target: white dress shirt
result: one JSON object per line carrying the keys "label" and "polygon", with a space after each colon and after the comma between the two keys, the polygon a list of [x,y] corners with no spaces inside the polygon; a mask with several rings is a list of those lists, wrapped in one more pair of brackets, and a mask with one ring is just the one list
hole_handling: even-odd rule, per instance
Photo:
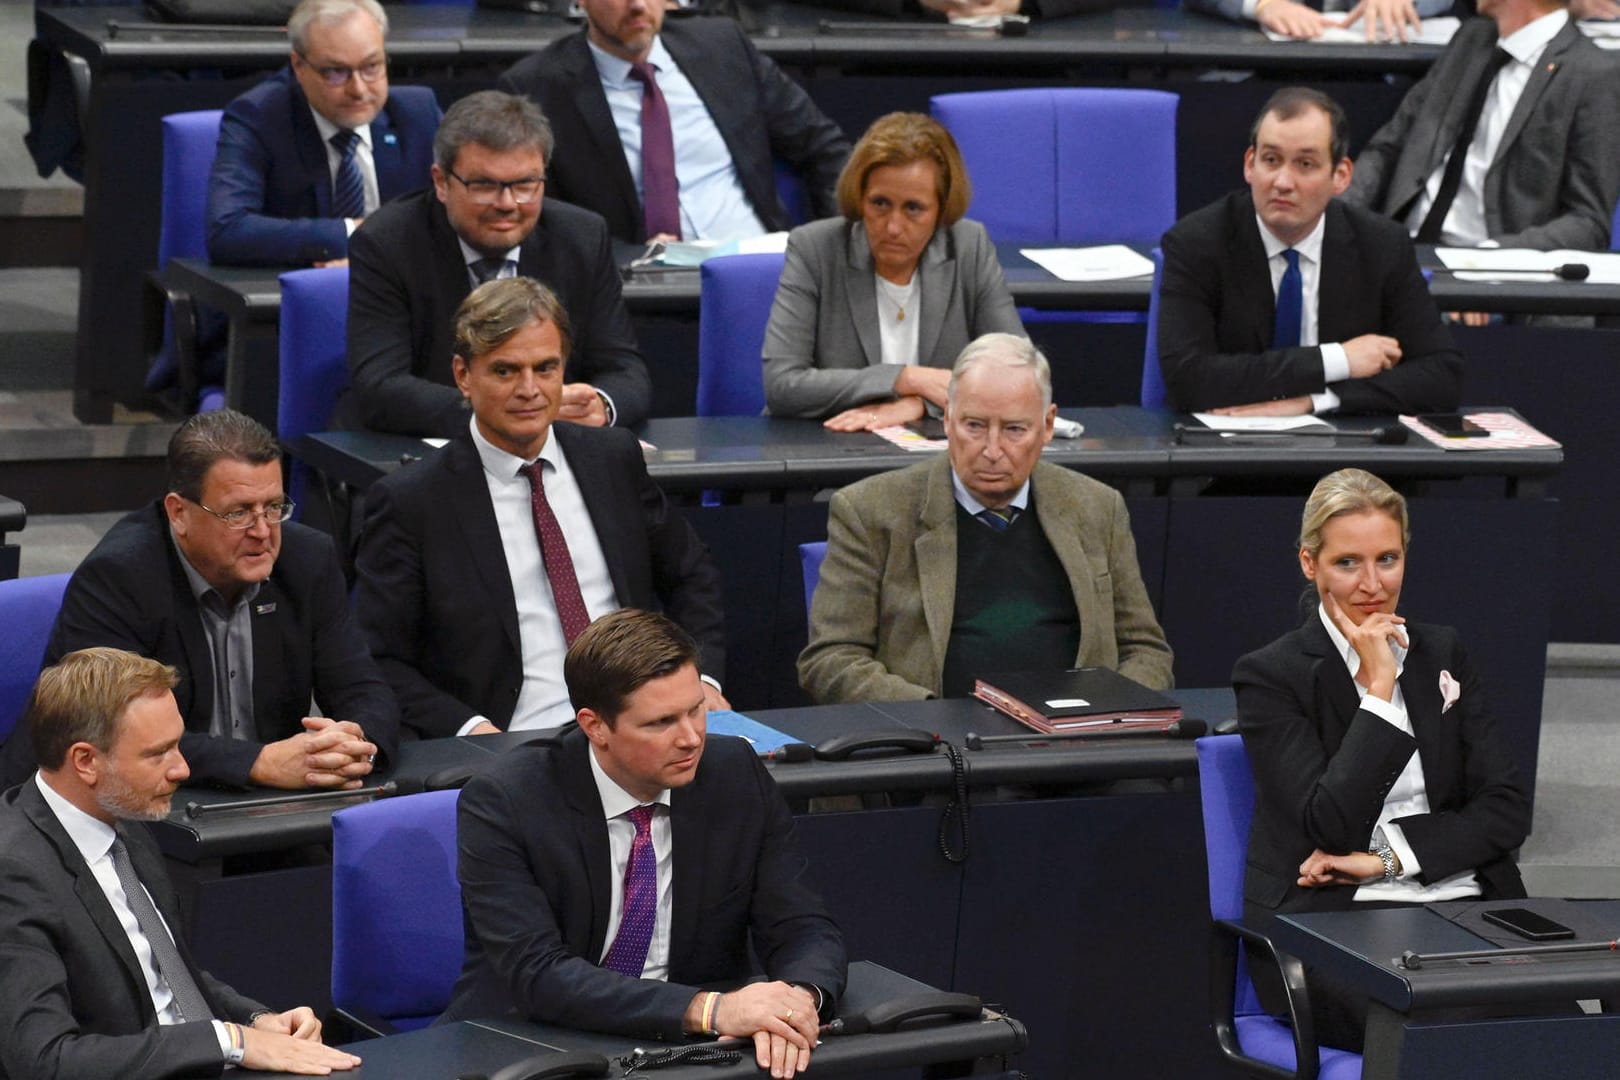
{"label": "white dress shirt", "polygon": [[[366,124],[352,129],[361,138],[355,149],[354,158],[362,179],[364,191],[365,214],[369,215],[380,206],[380,191],[376,174],[370,125]],[[325,148],[330,173],[335,193],[338,171],[343,155],[329,140],[342,129],[312,108],[311,113]],[[359,223],[358,219],[348,218],[346,222],[347,232],[351,235]]]}
{"label": "white dress shirt", "polygon": [[[1499,150],[1503,134],[1523,92],[1547,45],[1568,24],[1568,9],[1560,7],[1499,40],[1497,45],[1514,57],[1495,77],[1467,150],[1460,186],[1441,228],[1441,242],[1451,245],[1479,246],[1490,240],[1484,205],[1484,191],[1487,173]],[[1405,223],[1415,236],[1438,193],[1450,154],[1449,150],[1432,172]]]}
{"label": "white dress shirt", "polygon": [[[1325,219],[1325,212],[1318,220],[1311,233],[1292,248],[1298,252],[1303,296],[1300,346],[1319,346],[1322,361],[1324,386],[1350,378],[1348,358],[1341,343],[1319,343],[1319,292]],[[1274,299],[1288,266],[1284,253],[1290,247],[1273,235],[1257,214],[1256,221],[1267,257]],[[1310,394],[1314,414],[1328,412],[1338,407],[1340,400],[1333,390]]]}
{"label": "white dress shirt", "polygon": [[[1359,886],[1353,898],[1358,901],[1397,901],[1427,903],[1481,895],[1481,888],[1472,869],[1425,886],[1416,880],[1422,866],[1394,819],[1430,813],[1420,753],[1414,751],[1385,799],[1374,829],[1381,831],[1401,862],[1401,873],[1395,881],[1380,880]],[[1361,706],[1410,736],[1415,733],[1406,709],[1399,680],[1409,650],[1389,640],[1397,665],[1397,679],[1390,703],[1369,695],[1361,683],[1355,683]],[[1344,661],[1353,681],[1360,670],[1360,657],[1320,604],[1318,613],[1329,636]]]}
{"label": "white dress shirt", "polygon": [[[33,780],[46,803],[85,861],[127,937],[143,976],[159,1025],[169,1025],[181,1022],[173,1006],[173,993],[157,969],[150,944],[131,909],[111,856],[111,850],[116,834],[113,827],[86,813],[61,795],[36,771]],[[213,1024],[223,1058],[230,1059],[231,1040],[222,1022],[215,1020]],[[148,898],[166,930],[167,924],[148,889]]]}
{"label": "white dress shirt", "polygon": [[[563,677],[566,640],[542,557],[533,519],[530,481],[517,472],[527,462],[498,448],[483,437],[474,418],[470,421],[473,441],[482,463],[514,592],[522,657],[523,682],[508,730],[521,730],[559,726],[575,718]],[[549,435],[536,460],[542,462],[545,496],[567,541],[570,556],[589,618],[593,621],[620,607],[604,554],[577,481],[557,441]],[[475,715],[458,732],[463,735],[487,718]]]}
{"label": "white dress shirt", "polygon": [[[635,833],[635,826],[626,815],[642,803],[625,791],[604,772],[592,747],[587,754],[603,809],[609,839],[610,911],[601,957],[596,958],[598,963],[605,959],[617,935],[623,916],[624,879]],[[670,817],[670,792],[666,788],[654,800],[650,831],[656,857],[657,903],[654,927],[641,977],[667,981],[672,921],[672,881],[673,841]]]}
{"label": "white dress shirt", "polygon": [[[988,508],[970,493],[953,468],[951,475],[955,500],[962,508],[975,517]],[[1016,509],[1021,513],[1027,510],[1031,483],[1027,478],[1009,502],[1009,506]]]}
{"label": "white dress shirt", "polygon": [[[475,288],[481,283],[473,268],[473,264],[482,261],[485,257],[482,253],[468,245],[465,240],[458,236],[458,241],[463,257],[470,286]],[[504,263],[494,280],[502,280],[516,277],[521,249],[521,244],[508,250],[504,256]]]}
{"label": "white dress shirt", "polygon": [[896,285],[874,272],[873,276],[880,335],[880,354],[882,364],[901,366],[915,365],[918,361],[920,312],[920,274],[914,269],[910,282],[903,286]]}
{"label": "white dress shirt", "polygon": [[[727,145],[701,97],[659,40],[655,37],[647,58],[666,102],[670,116],[683,239],[729,241],[763,236],[767,231],[746,196]],[[645,85],[631,73],[631,64],[588,42],[639,200],[643,199],[641,156],[641,108]]]}

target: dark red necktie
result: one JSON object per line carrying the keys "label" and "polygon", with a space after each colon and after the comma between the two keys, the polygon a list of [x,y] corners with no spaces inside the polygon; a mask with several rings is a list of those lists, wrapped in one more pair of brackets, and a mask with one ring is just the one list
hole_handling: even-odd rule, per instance
{"label": "dark red necktie", "polygon": [[657,84],[654,71],[646,62],[631,64],[631,74],[644,83],[641,111],[641,150],[642,188],[645,230],[648,238],[662,233],[681,238],[681,223],[671,121],[667,103]]}
{"label": "dark red necktie", "polygon": [[567,644],[571,646],[575,639],[589,624],[590,620],[579,586],[565,537],[544,493],[540,461],[523,466],[517,471],[528,479],[531,487],[531,507],[543,561]]}

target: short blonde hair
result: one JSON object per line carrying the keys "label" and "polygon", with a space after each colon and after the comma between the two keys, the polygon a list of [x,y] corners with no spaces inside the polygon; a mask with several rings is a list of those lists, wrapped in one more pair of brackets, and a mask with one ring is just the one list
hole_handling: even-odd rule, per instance
{"label": "short blonde hair", "polygon": [[1322,530],[1332,518],[1349,514],[1379,512],[1387,515],[1397,523],[1401,531],[1403,551],[1410,545],[1410,529],[1406,499],[1381,479],[1362,469],[1349,468],[1336,471],[1324,477],[1315,485],[1305,505],[1298,545],[1315,560],[1322,548]]}
{"label": "short blonde hair", "polygon": [[955,139],[943,126],[925,114],[897,112],[880,117],[870,126],[854,148],[839,178],[837,196],[840,212],[850,221],[860,220],[866,184],[871,171],[881,166],[905,166],[921,160],[933,161],[937,167],[936,193],[942,226],[951,226],[963,217],[971,200],[971,185]]}
{"label": "short blonde hair", "polygon": [[106,753],[117,738],[119,721],[129,706],[138,699],[171,691],[179,683],[176,668],[119,648],[97,647],[71,652],[39,675],[21,719],[31,740],[39,766],[50,771],[62,767],[69,747],[79,742],[86,742]]}

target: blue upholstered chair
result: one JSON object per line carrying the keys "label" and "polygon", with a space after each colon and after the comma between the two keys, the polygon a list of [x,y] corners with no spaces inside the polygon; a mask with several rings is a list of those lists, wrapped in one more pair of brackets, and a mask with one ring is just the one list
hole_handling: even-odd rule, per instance
{"label": "blue upholstered chair", "polygon": [[0,581],[0,623],[5,629],[0,635],[0,741],[10,733],[18,721],[39,673],[50,633],[54,625],[70,573]]}
{"label": "blue upholstered chair", "polygon": [[[162,118],[163,158],[160,232],[157,259],[159,274],[173,258],[207,258],[206,235],[206,209],[209,178],[218,140],[221,109],[170,114]],[[203,392],[199,384],[199,317],[190,296],[165,287],[167,306],[163,343],[146,378],[148,389],[160,389],[178,378],[183,406],[190,407]],[[222,396],[216,388],[207,395],[216,408],[222,401]]]}
{"label": "blue upholstered chair", "polygon": [[1288,954],[1276,954],[1289,994],[1293,1026],[1264,1013],[1249,978],[1240,939],[1254,940],[1270,951],[1269,939],[1243,925],[1243,881],[1254,800],[1253,779],[1241,736],[1206,736],[1196,741],[1214,936],[1211,961],[1211,987],[1214,1033],[1226,1059],[1251,1075],[1302,1080],[1359,1080],[1363,1064],[1360,1055],[1315,1045],[1302,966]]}
{"label": "blue upholstered chair", "polygon": [[[335,401],[348,384],[346,349],[346,324],[348,293],[348,267],[330,267],[291,271],[280,275],[281,290],[277,435],[285,447],[302,435],[327,430]],[[310,482],[308,466],[295,460],[290,473],[289,496],[294,502],[303,502]]]}
{"label": "blue upholstered chair", "polygon": [[799,544],[805,608],[808,620],[814,593],[818,584],[821,567],[825,557],[828,545],[826,541]]}
{"label": "blue upholstered chair", "polygon": [[764,407],[762,356],[765,331],[784,261],[781,254],[751,254],[716,257],[702,263],[699,338],[699,362],[696,408],[698,416],[760,415]]}
{"label": "blue upholstered chair", "polygon": [[1152,251],[1154,270],[1147,320],[1140,397],[1140,405],[1149,408],[1165,408],[1168,398],[1159,359],[1158,342],[1158,324],[1163,268],[1163,254],[1160,248],[1155,247]]}
{"label": "blue upholstered chair", "polygon": [[446,1008],[463,960],[464,934],[456,865],[456,808],[459,791],[437,791],[383,799],[338,811],[333,817],[333,950],[331,990],[333,1006],[359,1029],[383,1035],[425,1027]]}

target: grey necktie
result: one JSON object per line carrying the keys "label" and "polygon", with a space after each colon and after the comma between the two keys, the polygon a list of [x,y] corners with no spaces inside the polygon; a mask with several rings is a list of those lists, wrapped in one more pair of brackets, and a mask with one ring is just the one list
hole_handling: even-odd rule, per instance
{"label": "grey necktie", "polygon": [[498,258],[484,258],[469,264],[474,276],[480,285],[498,279],[508,260],[502,256]]}
{"label": "grey necktie", "polygon": [[116,836],[110,851],[115,870],[129,906],[150,946],[159,974],[167,984],[173,996],[173,1005],[181,1021],[212,1020],[212,1013],[133,866],[122,836]]}

